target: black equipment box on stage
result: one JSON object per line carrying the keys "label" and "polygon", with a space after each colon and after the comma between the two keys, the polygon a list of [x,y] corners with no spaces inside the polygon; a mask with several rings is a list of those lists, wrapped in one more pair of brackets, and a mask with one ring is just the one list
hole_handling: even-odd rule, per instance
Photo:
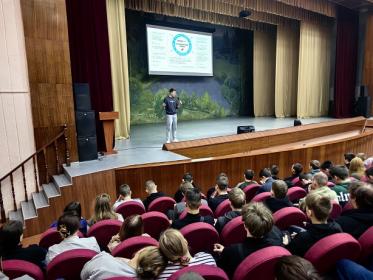
{"label": "black equipment box on stage", "polygon": [[255,127],[251,125],[247,125],[249,126],[237,126],[237,134],[248,133],[255,132]]}

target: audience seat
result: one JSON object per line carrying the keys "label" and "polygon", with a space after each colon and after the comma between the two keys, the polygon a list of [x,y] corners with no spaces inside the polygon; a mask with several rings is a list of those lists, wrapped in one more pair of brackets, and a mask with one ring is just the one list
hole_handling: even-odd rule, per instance
{"label": "audience seat", "polygon": [[136,252],[141,249],[147,246],[157,246],[158,248],[158,241],[151,237],[145,236],[135,236],[137,237],[132,237],[127,239],[123,241],[117,246],[116,246],[112,252],[113,257],[121,257],[131,259]]}
{"label": "audience seat", "polygon": [[257,195],[253,197],[252,202],[263,202],[270,197],[271,197],[271,192],[262,192],[264,193],[257,194]]}
{"label": "audience seat", "polygon": [[340,216],[342,212],[342,208],[337,202],[333,201],[332,204],[332,210],[329,216],[329,218],[334,220],[335,219]]}
{"label": "audience seat", "polygon": [[[42,234],[38,245],[46,249],[53,245],[58,244],[62,241],[62,238],[60,234],[56,229],[55,227],[51,228],[50,228],[43,233]],[[84,237],[82,233],[79,231],[78,230],[78,235],[80,238]]]}
{"label": "audience seat", "polygon": [[219,235],[215,228],[211,224],[200,222],[196,222],[198,223],[193,223],[183,227],[180,231],[184,236],[188,242],[189,246],[191,247],[191,251],[192,255],[201,251],[208,252],[213,252],[213,248],[215,243],[219,242]]}
{"label": "audience seat", "polygon": [[243,217],[239,216],[233,219],[224,226],[220,235],[220,240],[222,244],[222,245],[227,246],[232,245],[230,244],[240,243],[244,241],[247,235],[242,218]]}
{"label": "audience seat", "polygon": [[297,226],[304,227],[304,223],[303,222],[307,221],[307,218],[305,214],[299,209],[295,207],[285,207],[275,212],[273,215],[274,220],[275,224],[279,229],[284,230],[288,229],[289,227],[293,225]]}
{"label": "audience seat", "polygon": [[225,199],[224,201],[219,204],[214,213],[215,218],[221,217],[222,216],[226,213],[232,210],[231,205],[229,199]]}
{"label": "audience seat", "polygon": [[26,274],[36,280],[42,280],[44,279],[44,275],[41,269],[36,265],[30,262],[22,260],[3,260],[2,263],[2,272],[11,279],[15,279],[16,278],[21,277]]}
{"label": "audience seat", "polygon": [[362,252],[361,250],[360,260],[363,261],[364,261],[373,256],[373,226],[368,229],[360,236],[358,240],[361,246]]}
{"label": "audience seat", "polygon": [[151,211],[153,212],[149,212],[142,214],[143,223],[144,227],[144,232],[148,234],[152,237],[158,240],[161,233],[165,230],[170,227],[170,222],[168,218],[165,214],[155,211]]}
{"label": "audience seat", "polygon": [[194,266],[189,266],[179,270],[171,275],[168,279],[169,280],[177,280],[184,274],[190,272],[194,272],[203,277],[203,279],[208,280],[229,280],[229,279],[225,272],[221,269],[217,267],[209,265],[196,265]]}
{"label": "audience seat", "polygon": [[[212,211],[208,205],[201,205],[199,209],[201,217],[202,216],[209,216],[214,217],[214,215]],[[187,211],[186,209],[180,214],[179,219],[183,219],[187,215]]]}
{"label": "audience seat", "polygon": [[151,202],[148,208],[148,211],[157,211],[166,214],[168,210],[170,210],[174,209],[174,205],[176,204],[175,200],[169,197],[163,196],[165,197],[160,197]]}
{"label": "audience seat", "polygon": [[271,280],[275,279],[274,271],[275,265],[279,259],[283,256],[288,256],[292,254],[284,248],[277,246],[271,246],[266,248],[259,250],[251,254],[243,260],[234,273],[233,280],[245,280],[250,279]]}
{"label": "audience seat", "polygon": [[53,280],[56,279],[80,279],[80,273],[85,263],[92,259],[97,253],[97,252],[91,250],[85,249],[76,249],[72,250],[66,251],[58,255],[48,264],[47,269],[47,279]]}
{"label": "audience seat", "polygon": [[343,212],[353,209],[353,206],[350,201],[346,203],[343,208],[342,211]]}
{"label": "audience seat", "polygon": [[260,187],[260,185],[256,184],[252,184],[247,186],[243,189],[243,190],[246,196],[246,202],[250,202],[255,196],[257,192]]}
{"label": "audience seat", "polygon": [[107,246],[112,237],[113,236],[119,233],[122,223],[121,221],[115,220],[103,220],[98,222],[91,227],[90,228],[87,234],[88,238],[94,236],[96,239],[102,251],[103,250],[108,251]]}
{"label": "audience seat", "polygon": [[125,218],[136,214],[141,215],[146,212],[145,207],[141,204],[139,202],[133,201],[128,201],[126,202],[121,204],[117,207],[116,212],[120,214]]}
{"label": "audience seat", "polygon": [[302,183],[302,182],[299,177],[294,178],[291,182],[292,186],[293,187],[300,187]]}
{"label": "audience seat", "polygon": [[297,202],[300,200],[298,199],[304,198],[307,194],[307,193],[303,188],[299,187],[292,187],[291,189],[290,187],[287,193],[288,199],[292,202]]}
{"label": "audience seat", "polygon": [[355,260],[359,257],[361,249],[359,242],[350,235],[346,233],[338,233],[326,237],[320,240],[313,245],[307,252],[304,257],[306,259],[310,261],[321,274],[326,273],[330,271],[335,268],[335,264],[342,259],[348,259]]}

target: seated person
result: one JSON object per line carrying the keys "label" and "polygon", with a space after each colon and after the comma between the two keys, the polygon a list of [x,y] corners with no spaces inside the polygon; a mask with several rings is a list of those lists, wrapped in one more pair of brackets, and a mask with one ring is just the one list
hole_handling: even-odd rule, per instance
{"label": "seated person", "polygon": [[297,255],[303,257],[308,250],[318,241],[323,238],[332,234],[343,232],[341,228],[337,223],[333,222],[328,222],[329,215],[332,209],[332,204],[330,198],[322,195],[318,193],[313,192],[308,194],[305,201],[306,207],[306,211],[307,217],[311,220],[311,224],[306,225],[306,230],[298,233],[290,241],[286,235],[284,238],[284,243],[292,254]]}
{"label": "seated person", "polygon": [[294,206],[293,205],[289,200],[287,196],[288,187],[286,183],[281,180],[277,180],[272,183],[271,196],[270,198],[269,198],[264,201],[264,205],[273,213],[274,213],[282,208]]}
{"label": "seated person", "polygon": [[370,227],[373,226],[373,186],[360,182],[355,182],[351,184],[349,192],[350,194],[350,202],[353,208],[349,210],[343,211],[336,221],[341,227],[343,231],[350,234],[357,239]]}
{"label": "seated person", "polygon": [[258,189],[257,194],[264,192],[270,192],[272,187],[272,182],[273,184],[274,180],[270,171],[268,168],[263,168],[265,169],[260,170],[259,175],[261,187]]}
{"label": "seated person", "polygon": [[125,219],[120,229],[119,233],[113,236],[110,241],[108,245],[108,249],[111,251],[123,241],[129,238],[143,235],[144,236],[149,236],[148,234],[144,234],[144,230],[143,221],[141,215],[131,215]]}
{"label": "seated person", "polygon": [[162,192],[158,192],[157,187],[157,186],[154,181],[150,180],[149,180],[145,182],[145,191],[148,195],[146,199],[143,202],[144,205],[146,210],[148,210],[148,208],[151,202],[160,197],[164,197],[166,195]]}
{"label": "seated person", "polygon": [[214,213],[219,204],[223,202],[224,200],[228,199],[228,194],[227,190],[228,186],[228,178],[224,176],[220,176],[217,181],[215,188],[215,193],[212,194],[208,200],[208,205]]}
{"label": "seated person", "polygon": [[295,186],[299,186],[300,184],[300,182],[296,183],[294,181],[302,174],[303,168],[302,164],[298,163],[296,163],[292,165],[291,169],[292,175],[284,179],[284,180],[288,186],[289,187]]}
{"label": "seated person", "polygon": [[201,265],[209,265],[216,266],[216,263],[214,259],[210,254],[203,252],[196,253],[192,256],[188,248],[188,242],[184,237],[178,230],[172,229],[168,229],[161,234],[159,241],[159,249],[168,260],[165,270],[158,276],[157,280],[165,280],[169,278],[172,274],[183,268],[188,266]]}
{"label": "seated person", "polygon": [[57,226],[57,230],[60,234],[63,240],[58,244],[49,247],[46,257],[46,262],[47,264],[53,260],[56,256],[66,251],[74,249],[89,249],[95,251],[99,253],[100,249],[95,237],[81,238],[78,237],[78,233],[80,224],[80,220],[77,216],[68,214],[64,214],[58,219]]}
{"label": "seated person", "polygon": [[331,189],[337,194],[339,203],[342,207],[349,201],[349,196],[348,189],[350,185],[351,181],[349,178],[349,174],[348,169],[344,166],[335,166],[330,169],[330,174],[332,177],[335,184],[335,186]]}
{"label": "seated person", "polygon": [[199,208],[201,205],[201,193],[196,189],[194,188],[189,190],[185,193],[187,214],[185,218],[181,219],[174,220],[171,226],[171,227],[176,229],[180,229],[183,227],[192,223],[199,222],[205,222],[214,225],[214,218],[210,216],[204,216],[204,217],[200,215]]}
{"label": "seated person", "polygon": [[142,201],[139,199],[132,199],[132,192],[129,185],[125,184],[122,184],[119,188],[119,194],[118,198],[114,204],[113,206],[113,210],[116,211],[117,207],[122,204],[128,201],[135,201],[143,205]]}
{"label": "seated person", "polygon": [[330,174],[330,170],[333,166],[333,163],[331,161],[327,160],[323,162],[320,167],[320,171],[324,173],[326,175],[327,175],[329,183],[330,182],[332,182],[332,178],[333,179]]}
{"label": "seated person", "polygon": [[[74,212],[79,218],[80,216],[80,226],[79,231],[84,235],[88,234],[87,233],[88,228],[88,224],[87,220],[82,217],[81,216],[81,206],[80,202],[76,201],[72,201],[74,202],[70,202],[64,209],[63,213],[69,213],[73,214]],[[57,227],[57,221],[56,221],[52,223],[50,227]]]}
{"label": "seated person", "polygon": [[23,248],[21,243],[23,236],[23,225],[21,221],[12,220],[3,224],[0,229],[0,257],[4,260],[10,260],[17,259],[31,262],[38,265],[42,270],[45,266],[44,262],[46,254],[46,249],[42,248],[37,245],[31,245],[27,247]]}
{"label": "seated person", "polygon": [[225,225],[233,219],[239,216],[241,216],[242,207],[244,206],[246,202],[246,198],[245,194],[240,188],[236,187],[231,190],[228,194],[228,198],[230,202],[231,208],[232,210],[224,214],[224,216],[219,217],[216,222],[215,226],[216,230],[220,233]]}
{"label": "seated person", "polygon": [[365,174],[365,176],[362,181],[366,182],[370,184],[373,184],[373,167],[366,169]]}
{"label": "seated person", "polygon": [[313,175],[310,173],[302,173],[299,177],[300,181],[300,185],[299,186],[303,188],[307,193],[312,182]]}
{"label": "seated person", "polygon": [[95,199],[94,212],[91,218],[88,223],[90,227],[91,226],[97,222],[99,221],[111,219],[122,221],[124,220],[121,214],[117,213],[114,212],[110,204],[110,197],[108,194],[104,193],[99,195]]}
{"label": "seated person", "polygon": [[254,176],[255,175],[253,170],[249,169],[246,169],[244,173],[244,181],[237,184],[236,187],[238,187],[243,190],[246,187],[250,185],[257,184],[257,182],[253,180]]}
{"label": "seated person", "polygon": [[[183,184],[185,182],[191,183],[194,186],[192,187],[196,187],[194,183],[192,174],[188,172],[183,175],[183,176],[181,184]],[[183,198],[184,198],[184,192],[183,194],[181,188],[179,188],[176,193],[175,192],[174,198],[177,203],[182,202]]]}
{"label": "seated person", "polygon": [[231,279],[238,265],[248,256],[258,250],[271,246],[282,246],[282,233],[274,224],[273,218],[271,212],[261,203],[252,203],[244,205],[242,213],[242,217],[247,235],[246,240],[242,243],[234,244],[225,248],[222,244],[214,244],[214,252],[220,254],[217,260],[217,265],[225,271],[230,279]]}
{"label": "seated person", "polygon": [[362,159],[358,157],[356,157],[350,161],[349,172],[349,176],[355,178],[356,180],[360,180],[365,174],[365,168],[364,163]]}
{"label": "seated person", "polygon": [[320,162],[317,160],[311,160],[309,164],[309,169],[311,174],[313,175],[320,172]]}
{"label": "seated person", "polygon": [[271,175],[272,173],[272,178],[275,180],[281,179],[278,177],[279,171],[279,167],[276,165],[272,165],[270,169]]}
{"label": "seated person", "polygon": [[[207,194],[207,201],[211,196],[215,196],[217,192],[216,189],[216,185],[208,189]],[[220,181],[219,180],[219,178],[223,177],[227,178],[226,179],[229,186],[229,180],[227,174],[223,172],[221,172],[216,178],[216,182]]]}
{"label": "seated person", "polygon": [[300,280],[298,279],[307,280],[321,280],[323,279],[319,274],[311,262],[305,259],[298,256],[290,255],[292,256],[284,256],[280,258],[277,262],[275,266],[275,276],[276,280]]}
{"label": "seated person", "polygon": [[351,260],[346,259],[342,259],[337,262],[337,267],[336,265],[338,278],[340,280],[368,280],[373,279],[373,271],[368,269],[360,264],[357,263]]}
{"label": "seated person", "polygon": [[344,160],[345,166],[348,170],[349,169],[350,163],[352,159],[356,157],[355,154],[351,153],[347,153],[345,154],[344,155]]}
{"label": "seated person", "polygon": [[80,277],[83,280],[96,280],[107,279],[117,277],[127,277],[135,279],[155,279],[164,269],[166,264],[166,260],[158,248],[154,246],[148,246],[138,251],[132,259],[121,258],[119,257],[114,257],[106,252],[102,252],[98,254],[85,264],[81,272]]}

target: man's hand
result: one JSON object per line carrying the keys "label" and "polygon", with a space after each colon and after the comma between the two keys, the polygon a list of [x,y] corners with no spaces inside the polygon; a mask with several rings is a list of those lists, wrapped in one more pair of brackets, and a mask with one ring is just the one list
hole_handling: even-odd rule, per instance
{"label": "man's hand", "polygon": [[217,253],[221,254],[224,249],[224,246],[220,244],[216,243],[215,245],[214,243],[214,249],[213,251]]}

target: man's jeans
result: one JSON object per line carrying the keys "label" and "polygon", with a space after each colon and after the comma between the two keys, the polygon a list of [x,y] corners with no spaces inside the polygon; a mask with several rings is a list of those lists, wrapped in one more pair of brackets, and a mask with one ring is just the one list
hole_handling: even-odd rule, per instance
{"label": "man's jeans", "polygon": [[166,139],[168,142],[176,140],[177,121],[177,114],[171,115],[166,114]]}

